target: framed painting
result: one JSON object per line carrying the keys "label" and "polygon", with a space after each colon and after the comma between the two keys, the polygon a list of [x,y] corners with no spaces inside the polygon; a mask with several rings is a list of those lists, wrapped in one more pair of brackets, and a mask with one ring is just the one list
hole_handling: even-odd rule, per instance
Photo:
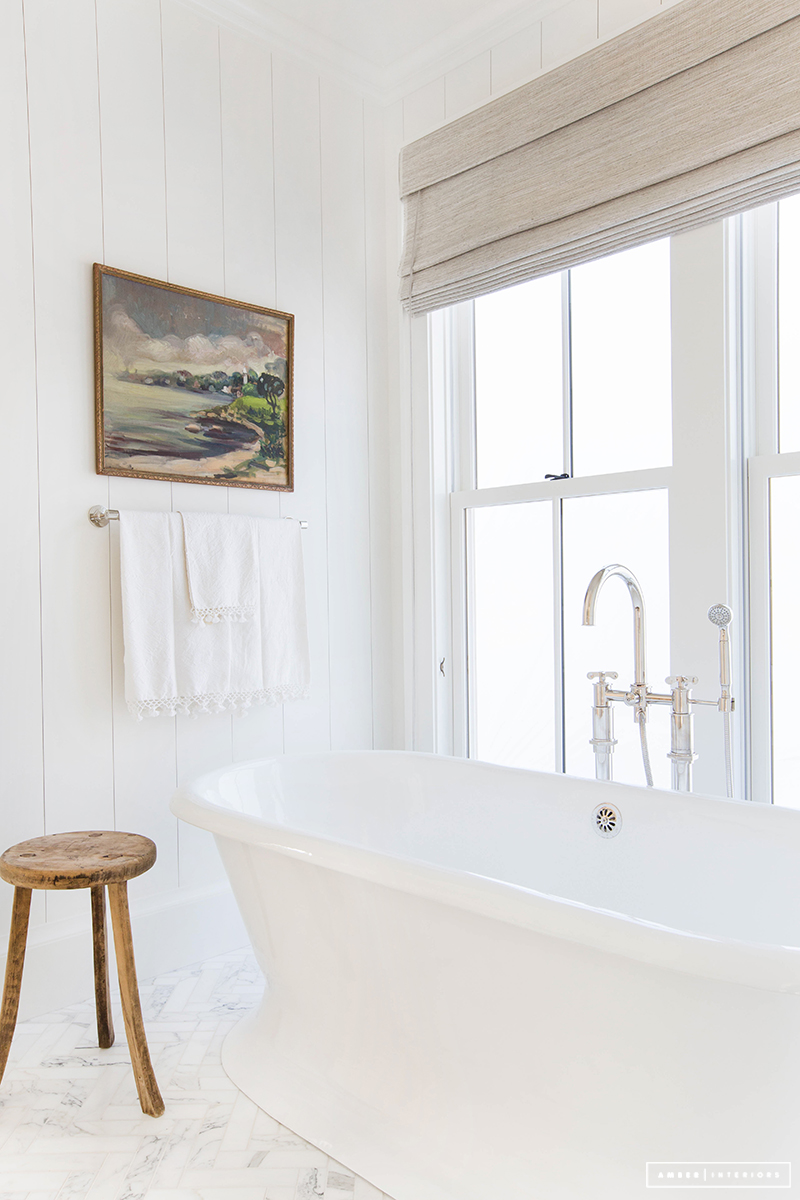
{"label": "framed painting", "polygon": [[96,444],[98,474],[290,491],[293,487],[293,316],[94,264]]}

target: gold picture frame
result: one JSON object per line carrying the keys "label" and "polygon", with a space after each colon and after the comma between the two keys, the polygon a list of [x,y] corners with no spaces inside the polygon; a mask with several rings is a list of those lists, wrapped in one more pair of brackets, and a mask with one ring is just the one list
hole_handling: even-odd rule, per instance
{"label": "gold picture frame", "polygon": [[293,315],[94,264],[95,401],[97,474],[284,491],[293,491]]}

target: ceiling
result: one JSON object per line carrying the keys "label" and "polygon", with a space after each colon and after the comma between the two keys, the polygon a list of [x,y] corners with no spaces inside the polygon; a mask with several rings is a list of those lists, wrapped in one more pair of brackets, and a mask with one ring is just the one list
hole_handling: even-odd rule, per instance
{"label": "ceiling", "polygon": [[479,53],[491,41],[511,36],[546,12],[561,6],[565,0],[194,0],[219,16],[262,32],[287,49],[302,47],[303,55],[318,60],[384,100],[427,81],[426,77],[441,73]]}
{"label": "ceiling", "polygon": [[340,46],[353,52],[380,69],[394,67],[400,61],[418,52],[431,41],[458,34],[465,27],[487,24],[521,7],[519,0],[495,0],[487,5],[486,0],[250,0],[252,7],[281,12]]}

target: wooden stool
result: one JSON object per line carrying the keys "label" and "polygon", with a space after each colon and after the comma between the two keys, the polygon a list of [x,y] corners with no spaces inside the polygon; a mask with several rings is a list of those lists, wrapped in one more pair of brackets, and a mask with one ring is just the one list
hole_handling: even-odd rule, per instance
{"label": "wooden stool", "polygon": [[127,880],[146,872],[156,860],[156,846],[150,839],[135,834],[98,831],[46,835],[13,845],[0,856],[0,877],[15,888],[0,1024],[0,1081],[6,1066],[17,1017],[31,901],[32,889],[65,890],[91,888],[95,993],[99,1047],[108,1048],[114,1044],[114,1035],[110,1002],[106,935],[105,892],[108,888],[124,1022],[139,1099],[143,1112],[156,1117],[162,1115],[165,1108],[153,1071],[146,1040],[137,985],[127,894]]}

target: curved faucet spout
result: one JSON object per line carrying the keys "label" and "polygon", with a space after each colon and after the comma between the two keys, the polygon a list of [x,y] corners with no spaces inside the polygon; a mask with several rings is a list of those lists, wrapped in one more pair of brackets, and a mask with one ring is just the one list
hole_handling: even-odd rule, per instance
{"label": "curved faucet spout", "polygon": [[595,625],[595,611],[598,594],[607,580],[613,576],[619,576],[626,584],[633,604],[634,636],[635,687],[646,687],[645,640],[645,607],[641,587],[633,572],[619,564],[611,564],[598,571],[589,583],[584,600],[582,625]]}

